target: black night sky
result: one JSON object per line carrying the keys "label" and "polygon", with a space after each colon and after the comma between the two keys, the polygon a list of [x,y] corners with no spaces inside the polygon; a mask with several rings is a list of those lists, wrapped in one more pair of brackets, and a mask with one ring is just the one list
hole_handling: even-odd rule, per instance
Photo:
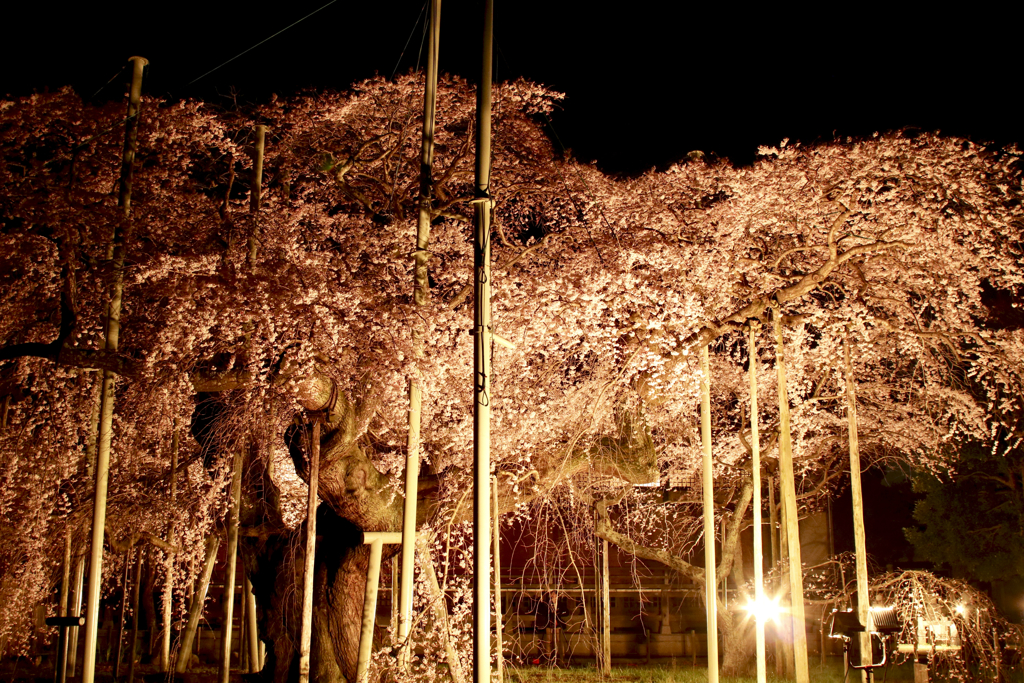
{"label": "black night sky", "polygon": [[[976,3],[960,4],[957,14],[943,14],[936,4],[882,3],[830,3],[807,6],[635,2],[612,4],[498,0],[496,5],[497,79],[525,77],[567,93],[564,108],[553,120],[558,136],[582,161],[596,160],[605,171],[631,173],[669,164],[695,148],[743,163],[753,159],[758,145],[775,145],[784,137],[806,141],[914,126],[996,142],[1024,141],[1024,125],[1014,92],[1019,91],[1021,10]],[[0,94],[23,95],[35,89],[71,84],[86,98],[101,88],[133,53],[150,59],[147,89],[153,96],[217,99],[228,95],[233,85],[242,101],[309,87],[343,89],[354,80],[415,68],[422,31],[416,25],[424,0],[366,3],[339,0],[194,84],[188,82],[323,6],[326,0],[297,0],[273,5],[234,2],[82,3],[57,8],[40,2],[22,5],[16,18],[10,17],[0,51],[4,65]],[[445,0],[442,10],[441,70],[477,80],[481,2]],[[120,95],[116,80],[98,98]]]}

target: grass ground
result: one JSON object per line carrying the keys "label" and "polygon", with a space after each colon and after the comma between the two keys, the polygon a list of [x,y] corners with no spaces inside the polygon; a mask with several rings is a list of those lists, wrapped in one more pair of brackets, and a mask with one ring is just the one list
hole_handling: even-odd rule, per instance
{"label": "grass ground", "polygon": [[[657,663],[613,667],[610,677],[602,677],[592,665],[564,668],[528,667],[510,669],[507,680],[513,683],[704,683],[707,679],[707,668],[700,666],[694,667],[678,659],[677,665]],[[842,660],[830,659],[825,665],[811,664],[810,677],[814,683],[844,683],[844,670]],[[876,681],[913,681],[912,666],[906,665],[901,667],[890,667],[888,671],[878,670]],[[748,676],[730,677],[720,676],[719,683],[756,683],[756,677],[752,674]],[[791,680],[775,676],[774,671],[768,671],[768,683],[780,683]],[[859,677],[855,673],[847,683],[859,683]]]}

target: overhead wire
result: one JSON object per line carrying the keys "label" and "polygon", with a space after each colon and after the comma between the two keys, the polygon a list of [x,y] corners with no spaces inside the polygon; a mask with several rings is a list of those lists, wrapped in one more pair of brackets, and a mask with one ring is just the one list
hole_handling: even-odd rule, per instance
{"label": "overhead wire", "polygon": [[242,56],[276,37],[335,3],[338,0],[331,0],[320,7],[252,46],[234,56],[198,77],[187,83],[187,87],[199,81]]}

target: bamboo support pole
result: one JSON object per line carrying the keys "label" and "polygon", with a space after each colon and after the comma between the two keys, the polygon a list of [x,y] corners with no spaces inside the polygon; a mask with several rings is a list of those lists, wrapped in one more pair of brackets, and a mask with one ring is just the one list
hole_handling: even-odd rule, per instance
{"label": "bamboo support pole", "polygon": [[607,676],[611,674],[611,632],[609,554],[609,541],[601,539],[601,649],[602,673]]}
{"label": "bamboo support pole", "polygon": [[493,545],[494,589],[496,652],[497,683],[503,683],[504,679],[502,616],[501,566],[500,553],[500,521],[498,499],[498,479],[493,477],[493,498],[492,502],[493,522]]}
{"label": "bamboo support pole", "polygon": [[[849,441],[850,475],[850,483],[853,511],[856,578],[858,602],[858,617],[862,625],[868,627],[870,599],[868,585],[868,575],[864,518],[864,506],[861,482],[861,465],[859,451],[855,379],[852,366],[849,332],[847,328],[844,338],[844,351]],[[865,631],[859,635],[861,665],[866,666],[872,664],[872,657],[869,632]],[[868,683],[869,675],[867,670],[861,670],[861,676],[864,683]]]}
{"label": "bamboo support pole", "polygon": [[779,463],[782,498],[785,514],[789,561],[790,594],[791,598],[790,613],[792,618],[795,676],[797,683],[809,683],[809,675],[800,540],[798,526],[798,515],[793,465],[790,420],[785,353],[780,311],[776,307],[773,311],[774,328],[776,340],[776,357],[780,414]]}
{"label": "bamboo support pole", "polygon": [[304,558],[302,616],[300,635],[299,683],[308,683],[310,675],[310,647],[311,643],[316,541],[316,513],[318,501],[318,484],[321,430],[319,421],[315,421],[312,426],[308,486],[305,553]]}
{"label": "bamboo support pole", "polygon": [[262,668],[262,663],[259,653],[259,635],[255,596],[250,578],[246,574],[243,584],[246,602],[246,651],[249,673],[258,673]]}
{"label": "bamboo support pole", "polygon": [[477,92],[477,124],[474,207],[475,211],[474,268],[474,566],[473,683],[490,683],[491,674],[490,593],[490,476],[491,321],[490,296],[491,277],[490,218],[493,205],[489,190],[491,170],[491,97],[493,18],[493,0],[485,0],[484,5],[481,77]]}
{"label": "bamboo support pole", "polygon": [[430,596],[430,603],[433,611],[435,627],[440,629],[446,657],[453,683],[465,683],[466,679],[459,657],[452,640],[445,595],[440,585],[434,565],[427,539],[421,536],[417,540],[417,545],[421,567],[425,575]]}
{"label": "bamboo support pole", "polygon": [[[161,606],[161,635],[159,661],[159,670],[165,673],[171,671],[170,654],[171,648],[173,593],[174,579],[174,555],[168,552],[164,552],[164,587]],[[175,510],[177,473],[180,437],[177,419],[175,418],[172,436],[169,493],[170,504],[173,516]],[[176,533],[174,517],[168,523],[167,539],[170,545],[174,546]]]}
{"label": "bamboo support pole", "polygon": [[[71,600],[72,608],[72,615],[81,616],[85,562],[85,555],[79,555],[76,560]],[[67,676],[73,678],[75,674],[77,659],[78,639],[80,627],[75,626],[70,629],[67,649],[68,653],[66,666]]]}
{"label": "bamboo support pole", "polygon": [[207,538],[206,547],[206,554],[202,572],[197,585],[193,592],[190,606],[188,622],[179,642],[175,672],[179,674],[185,673],[190,663],[192,648],[204,610],[205,603],[213,572],[220,540],[214,533]]}
{"label": "bamboo support pole", "polygon": [[748,368],[750,387],[750,408],[753,502],[753,559],[756,614],[755,635],[756,675],[757,683],[765,683],[767,674],[766,667],[764,611],[765,601],[763,566],[762,512],[762,497],[758,404],[757,361],[756,332],[759,326],[755,321],[751,321],[748,327],[748,341],[749,357]]}
{"label": "bamboo support pole", "polygon": [[711,428],[709,351],[706,345],[700,349],[701,378],[700,383],[701,398],[700,411],[701,420],[703,491],[703,514],[705,557],[705,593],[707,624],[708,682],[718,683],[717,599],[716,559],[715,548],[715,530]]}
{"label": "bamboo support pole", "polygon": [[128,651],[129,663],[128,683],[134,683],[135,672],[136,652],[138,644],[139,622],[139,611],[140,593],[142,577],[143,557],[144,553],[141,547],[136,552],[135,570],[132,587],[132,625],[131,644]]}
{"label": "bamboo support pole", "polygon": [[[116,373],[104,369],[100,403],[91,545],[82,683],[93,683],[95,678],[96,650],[100,612],[99,608],[110,457]],[[119,186],[119,204],[121,215],[115,225],[108,253],[112,274],[112,280],[105,325],[104,350],[116,354],[118,347],[126,240],[130,219],[132,170],[135,155],[143,73],[147,60],[140,57],[132,57],[133,67],[126,122],[124,147]]]}
{"label": "bamboo support pole", "polygon": [[393,532],[363,532],[363,543],[370,545],[370,554],[367,574],[357,666],[357,674],[356,683],[367,683],[376,617],[377,599],[379,585],[383,543],[401,543],[402,537],[401,533]]}
{"label": "bamboo support pole", "polygon": [[[400,647],[400,669],[407,671],[411,660],[410,637],[414,584],[416,528],[417,516],[422,400],[422,391],[418,368],[414,368],[409,385],[409,412],[400,579],[398,639]],[[430,7],[428,52],[424,91],[419,200],[414,267],[414,304],[421,307],[427,304],[430,289],[428,268],[431,216],[432,168],[434,140],[441,0],[431,0]],[[413,329],[413,354],[415,363],[424,357],[423,339],[424,332],[420,316],[414,316]]]}
{"label": "bamboo support pole", "polygon": [[122,661],[124,634],[124,625],[126,617],[129,595],[128,591],[129,587],[132,549],[134,545],[134,537],[128,549],[125,552],[124,571],[121,604],[118,621],[116,625],[117,639],[115,659],[113,669],[113,674],[115,679],[120,678],[120,666]]}
{"label": "bamboo support pole", "polygon": [[243,452],[241,447],[235,449],[233,460],[226,546],[226,559],[225,582],[223,596],[224,618],[221,634],[221,655],[218,680],[222,683],[228,683],[230,675],[232,632],[233,628],[235,584],[236,580],[239,533],[239,521]]}
{"label": "bamboo support pole", "polygon": [[256,138],[253,156],[252,186],[250,192],[250,212],[252,223],[248,243],[247,267],[251,270],[257,258],[260,239],[259,212],[261,203],[263,166],[266,126],[258,124],[255,128]]}
{"label": "bamboo support pole", "polygon": [[[58,605],[58,616],[64,618],[69,616],[68,610],[71,579],[71,566],[72,558],[71,551],[72,531],[70,526],[66,529],[64,551],[62,562],[62,578],[60,586]],[[67,626],[60,626],[59,631],[57,649],[57,655],[55,659],[55,672],[54,679],[56,683],[65,683],[67,672],[67,659],[68,649]]]}

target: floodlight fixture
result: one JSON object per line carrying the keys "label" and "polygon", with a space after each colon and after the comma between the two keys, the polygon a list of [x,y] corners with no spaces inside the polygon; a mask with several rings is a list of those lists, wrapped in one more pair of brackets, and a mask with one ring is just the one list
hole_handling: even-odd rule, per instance
{"label": "floodlight fixture", "polygon": [[780,614],[782,610],[779,604],[779,598],[770,598],[763,596],[758,600],[750,600],[746,606],[746,611],[759,622],[764,623],[771,621],[778,623]]}

